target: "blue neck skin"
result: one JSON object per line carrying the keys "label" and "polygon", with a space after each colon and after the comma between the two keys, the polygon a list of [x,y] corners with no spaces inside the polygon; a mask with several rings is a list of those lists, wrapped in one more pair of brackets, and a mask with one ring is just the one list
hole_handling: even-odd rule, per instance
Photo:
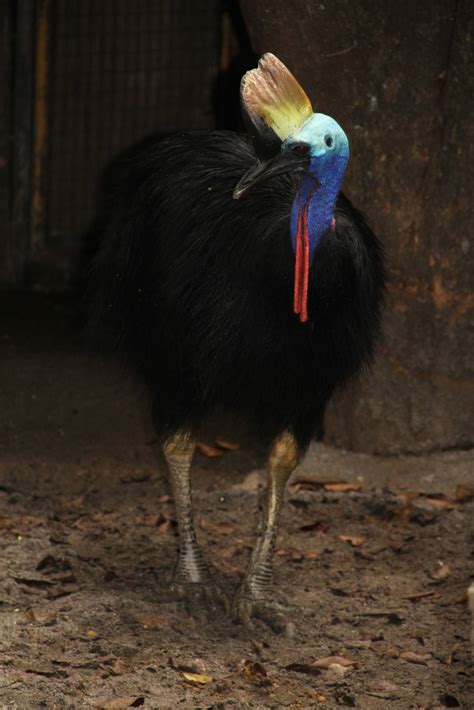
{"label": "blue neck skin", "polygon": [[343,179],[347,161],[347,157],[332,155],[332,161],[323,160],[319,157],[312,157],[308,171],[303,178],[292,205],[291,222],[291,238],[293,249],[295,250],[299,210],[309,204],[308,215],[308,232],[310,264],[313,258],[315,250],[322,237],[332,226],[336,199]]}

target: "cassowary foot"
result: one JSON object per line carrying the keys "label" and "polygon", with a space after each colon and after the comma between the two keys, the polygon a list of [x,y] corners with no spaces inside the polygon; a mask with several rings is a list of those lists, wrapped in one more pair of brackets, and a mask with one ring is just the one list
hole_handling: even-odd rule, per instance
{"label": "cassowary foot", "polygon": [[271,630],[278,634],[283,634],[291,639],[295,634],[295,625],[288,619],[291,615],[291,607],[286,603],[274,600],[269,595],[257,596],[246,591],[247,590],[237,591],[237,593],[233,603],[231,613],[234,621],[242,624],[249,628],[253,628],[254,625],[252,619],[259,619],[265,623]]}
{"label": "cassowary foot", "polygon": [[208,620],[223,610],[227,613],[229,610],[229,603],[226,595],[221,588],[211,581],[202,583],[190,582],[184,582],[175,580],[170,587],[170,592],[177,601],[184,603],[187,613],[194,618]]}

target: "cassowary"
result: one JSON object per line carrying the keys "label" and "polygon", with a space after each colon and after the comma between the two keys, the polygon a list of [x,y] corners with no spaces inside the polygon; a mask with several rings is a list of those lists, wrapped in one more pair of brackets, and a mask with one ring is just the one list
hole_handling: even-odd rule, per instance
{"label": "cassowary", "polygon": [[153,423],[162,441],[172,483],[179,531],[179,557],[172,587],[180,597],[220,596],[197,542],[192,515],[190,472],[197,425],[217,404],[244,414],[270,442],[266,500],[250,565],[231,606],[234,619],[246,622],[258,616],[277,629],[285,626],[284,612],[272,599],[272,561],[280,509],[287,480],[301,458],[333,392],[371,363],[379,334],[386,273],[381,246],[364,219],[340,191],[349,155],[348,137],[334,119],[314,113],[306,94],[285,66],[268,53],[242,80],[241,94],[243,114],[249,135],[223,131],[182,133],[158,142],[131,160],[90,279],[93,320],[147,384],[153,401]]}

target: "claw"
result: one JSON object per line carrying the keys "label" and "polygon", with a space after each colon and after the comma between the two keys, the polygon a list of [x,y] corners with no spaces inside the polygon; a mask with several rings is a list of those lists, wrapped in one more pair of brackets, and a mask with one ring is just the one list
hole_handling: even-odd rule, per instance
{"label": "claw", "polygon": [[241,623],[248,628],[253,628],[254,625],[252,619],[256,618],[262,621],[273,631],[278,634],[282,634],[289,638],[293,638],[295,634],[295,627],[294,623],[288,620],[290,609],[288,605],[280,603],[265,597],[257,597],[249,595],[244,592],[238,592],[234,600],[231,613],[234,621]]}

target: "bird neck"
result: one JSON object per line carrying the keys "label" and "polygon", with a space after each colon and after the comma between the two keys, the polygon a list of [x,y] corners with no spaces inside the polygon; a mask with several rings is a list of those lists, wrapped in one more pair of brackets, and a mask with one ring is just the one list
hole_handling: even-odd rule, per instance
{"label": "bird neck", "polygon": [[335,228],[334,217],[335,203],[342,180],[345,165],[340,172],[337,165],[330,171],[326,171],[322,174],[319,162],[311,161],[309,170],[303,178],[292,205],[291,224],[291,238],[295,256],[294,295],[294,312],[299,315],[301,322],[305,322],[308,318],[307,309],[307,300],[310,265],[317,245],[324,234],[331,228]]}

